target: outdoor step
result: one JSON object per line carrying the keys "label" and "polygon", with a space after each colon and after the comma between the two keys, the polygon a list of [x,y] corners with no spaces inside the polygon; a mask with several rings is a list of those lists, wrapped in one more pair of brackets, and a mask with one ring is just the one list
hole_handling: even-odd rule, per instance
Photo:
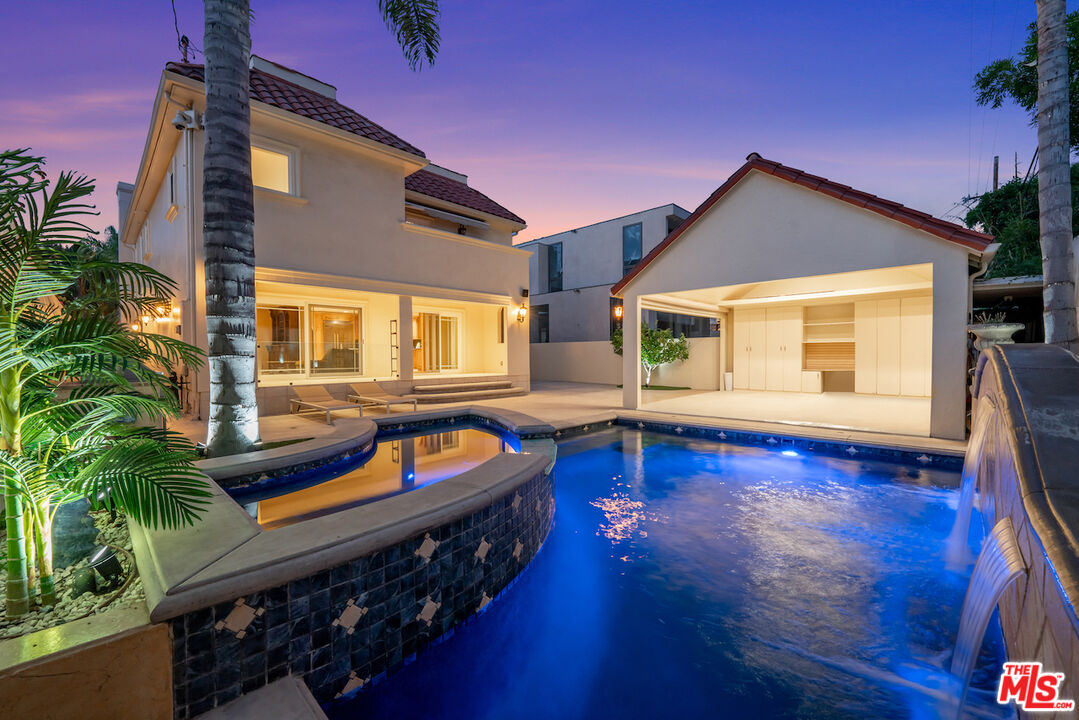
{"label": "outdoor step", "polygon": [[478,390],[462,392],[430,393],[410,396],[422,404],[437,403],[446,403],[526,395],[527,391],[523,388],[513,387]]}
{"label": "outdoor step", "polygon": [[430,393],[463,392],[510,388],[513,384],[508,380],[499,380],[497,381],[483,381],[463,383],[429,384],[431,385],[413,385],[413,393]]}

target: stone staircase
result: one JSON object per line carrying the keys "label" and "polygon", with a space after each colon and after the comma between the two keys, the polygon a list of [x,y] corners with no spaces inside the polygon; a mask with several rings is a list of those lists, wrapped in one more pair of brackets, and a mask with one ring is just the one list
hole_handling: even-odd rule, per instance
{"label": "stone staircase", "polygon": [[511,381],[507,380],[484,381],[414,385],[411,397],[415,398],[420,404],[460,402],[525,395],[527,391],[523,388],[513,387]]}

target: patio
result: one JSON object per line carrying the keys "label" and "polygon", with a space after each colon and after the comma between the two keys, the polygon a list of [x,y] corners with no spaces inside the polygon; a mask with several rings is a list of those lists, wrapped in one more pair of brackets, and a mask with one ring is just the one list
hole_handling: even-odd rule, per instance
{"label": "patio", "polygon": [[[480,405],[525,413],[561,429],[611,420],[617,416],[677,418],[682,417],[734,429],[768,431],[787,435],[806,436],[938,451],[962,452],[967,443],[927,437],[930,399],[854,395],[850,393],[774,393],[747,391],[717,392],[642,390],[642,409],[635,411],[621,409],[622,389],[612,385],[559,382],[532,382],[532,392],[524,396],[485,400],[480,403],[431,404],[424,406],[425,410],[466,405]],[[334,429],[315,418],[292,415],[269,415],[260,418],[260,432],[264,442],[320,436],[332,433]],[[182,420],[169,426],[195,440],[205,440],[206,426],[204,421]],[[338,425],[358,417],[358,412],[343,411],[333,414]]]}

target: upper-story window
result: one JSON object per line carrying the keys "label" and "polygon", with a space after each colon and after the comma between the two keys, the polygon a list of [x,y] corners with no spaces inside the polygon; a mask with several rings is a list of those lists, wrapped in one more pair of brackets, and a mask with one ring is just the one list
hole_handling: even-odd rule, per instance
{"label": "upper-story window", "polygon": [[562,256],[563,244],[560,242],[549,245],[547,254],[548,266],[548,292],[554,292],[563,290],[563,254]]}
{"label": "upper-story window", "polygon": [[294,180],[294,168],[295,152],[290,152],[283,148],[252,144],[251,149],[252,183],[257,187],[287,194],[298,195]]}
{"label": "upper-story window", "polygon": [[642,258],[642,223],[635,223],[635,224],[624,226],[622,230],[622,247],[623,275],[629,272]]}

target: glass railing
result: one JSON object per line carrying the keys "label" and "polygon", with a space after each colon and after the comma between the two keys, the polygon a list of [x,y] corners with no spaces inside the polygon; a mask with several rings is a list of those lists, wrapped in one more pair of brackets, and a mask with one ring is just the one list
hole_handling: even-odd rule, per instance
{"label": "glass railing", "polygon": [[323,344],[313,345],[309,343],[297,342],[264,343],[257,343],[257,365],[260,376],[305,374],[309,371],[311,375],[357,375],[362,373],[362,350],[357,347],[346,347]]}

